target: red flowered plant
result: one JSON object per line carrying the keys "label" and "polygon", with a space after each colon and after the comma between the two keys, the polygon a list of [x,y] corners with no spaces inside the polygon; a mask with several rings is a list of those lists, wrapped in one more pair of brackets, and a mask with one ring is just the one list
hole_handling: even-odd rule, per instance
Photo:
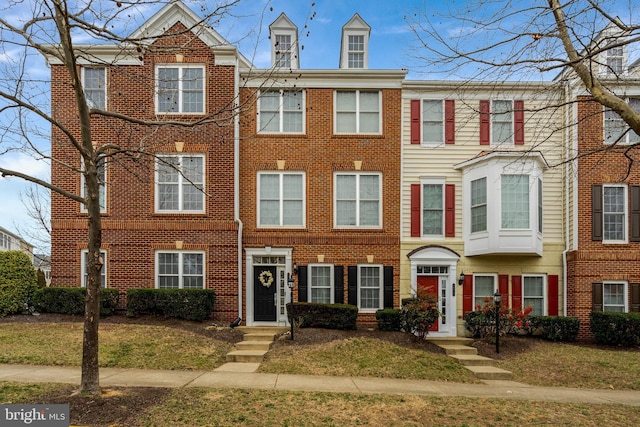
{"label": "red flowered plant", "polygon": [[[496,307],[493,298],[489,297],[484,300],[484,305],[476,305],[475,311],[471,312],[465,314],[465,321],[467,330],[475,337],[494,340],[496,335]],[[529,316],[534,307],[528,306],[519,312],[515,312],[505,304],[500,306],[498,326],[498,332],[501,337],[508,333],[516,333],[522,330],[529,330],[531,327]]]}

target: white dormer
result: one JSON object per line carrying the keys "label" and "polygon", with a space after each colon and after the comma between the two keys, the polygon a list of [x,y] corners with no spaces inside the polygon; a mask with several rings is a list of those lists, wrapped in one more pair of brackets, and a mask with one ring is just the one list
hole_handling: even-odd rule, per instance
{"label": "white dormer", "polygon": [[357,13],[342,27],[342,36],[340,58],[339,69],[368,69],[368,47],[371,27]]}
{"label": "white dormer", "polygon": [[602,75],[615,77],[628,74],[628,52],[626,40],[626,35],[615,23],[610,23],[597,37],[596,42],[598,48],[605,49],[599,59],[600,66]]}
{"label": "white dormer", "polygon": [[274,68],[295,69],[299,69],[299,56],[298,29],[296,25],[283,13],[269,26],[270,31],[271,47],[271,63]]}

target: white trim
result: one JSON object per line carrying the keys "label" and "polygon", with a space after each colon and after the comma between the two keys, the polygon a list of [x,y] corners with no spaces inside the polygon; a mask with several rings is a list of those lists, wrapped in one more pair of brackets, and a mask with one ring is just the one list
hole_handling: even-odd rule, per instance
{"label": "white trim", "polygon": [[[164,115],[201,115],[206,114],[207,108],[206,102],[208,91],[206,73],[207,75],[205,64],[165,63],[157,63],[154,68],[154,106],[155,114]],[[178,111],[160,111],[159,108],[159,77],[158,79],[159,70],[166,68],[176,68],[179,70],[178,81]],[[184,94],[183,89],[183,80],[182,71],[185,69],[202,69],[202,110],[195,112],[183,112],[183,98]]]}
{"label": "white trim", "polygon": [[[381,264],[357,264],[357,305],[360,313],[374,313],[378,310],[384,308],[384,266]],[[361,270],[364,268],[377,268],[379,272],[378,307],[372,308],[363,308],[361,301],[361,292],[362,286],[361,282],[362,278]],[[372,288],[366,288],[369,289],[374,289]]]}
{"label": "white trim", "polygon": [[[603,237],[602,244],[627,244],[629,234],[628,230],[629,220],[629,206],[628,187],[626,183],[603,183],[602,186],[602,219],[603,222],[602,227]],[[620,240],[609,240],[605,239],[605,217],[607,213],[605,210],[604,195],[605,188],[621,188],[624,200],[624,204],[622,213],[623,215],[623,228],[624,238]]]}
{"label": "white trim", "polygon": [[[154,253],[154,285],[155,289],[161,289],[159,286],[159,254],[173,254],[175,253],[179,255],[178,260],[178,271],[177,275],[179,281],[178,288],[161,288],[164,289],[184,289],[184,271],[183,254],[197,254],[202,255],[202,279],[203,285],[202,289],[206,289],[207,280],[206,269],[206,264],[207,260],[205,251],[201,250],[180,250],[158,249]],[[190,290],[195,288],[186,288]]]}
{"label": "white trim", "polygon": [[[258,171],[256,179],[256,227],[260,229],[275,228],[306,228],[306,173],[302,171]],[[264,175],[278,175],[279,179],[279,225],[265,225],[261,224],[260,210],[261,193],[260,195],[261,183],[261,177]],[[287,225],[283,224],[284,218],[284,193],[283,177],[286,175],[300,175],[302,178],[302,213],[301,224],[295,225]]]}
{"label": "white trim", "polygon": [[333,304],[335,300],[334,265],[329,263],[310,263],[307,267],[307,302],[315,302],[312,300],[313,276],[312,272],[313,268],[329,268],[329,279],[330,283],[329,287],[330,293],[329,303]]}
{"label": "white trim", "polygon": [[[610,281],[602,281],[602,298],[603,296],[602,305],[602,310],[605,311],[605,291],[604,289],[605,285],[623,285],[624,313],[628,313],[629,308],[628,305],[628,290],[629,286],[627,281],[615,280]],[[613,306],[610,303],[609,306]]]}
{"label": "white trim", "polygon": [[[360,172],[340,171],[338,172],[334,172],[333,183],[334,187],[333,194],[333,227],[337,229],[352,229],[356,228],[363,229],[383,229],[383,177],[381,172]],[[379,177],[378,202],[378,217],[379,223],[378,225],[364,226],[359,224],[360,201],[360,177],[365,175],[370,176],[374,175]],[[355,216],[356,224],[352,225],[338,225],[337,222],[338,217],[337,206],[337,176],[356,176],[356,209]]]}

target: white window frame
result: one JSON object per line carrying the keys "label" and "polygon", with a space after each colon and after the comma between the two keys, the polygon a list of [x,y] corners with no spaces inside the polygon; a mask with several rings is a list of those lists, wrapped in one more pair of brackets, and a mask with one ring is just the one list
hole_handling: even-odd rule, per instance
{"label": "white window frame", "polygon": [[[511,146],[515,144],[514,135],[514,125],[515,121],[514,112],[514,101],[509,99],[497,99],[491,100],[490,129],[490,133],[491,145],[504,145]],[[510,114],[510,127],[508,139],[499,142],[495,136],[497,124],[506,124],[508,120],[497,120],[506,114]],[[496,103],[510,103],[510,109],[506,112],[496,112]]]}
{"label": "white window frame", "polygon": [[[522,290],[521,288],[522,306],[523,308],[528,306],[527,301],[531,299],[541,300],[542,308],[542,315],[547,315],[547,276],[543,274],[523,274],[522,277]],[[542,278],[542,295],[534,297],[527,298],[525,291],[526,287],[526,283],[528,278]],[[534,315],[533,311],[531,315]]]}
{"label": "white window frame", "polygon": [[[619,114],[612,110],[603,106],[603,141],[605,145],[626,145],[635,144],[640,142],[640,136],[630,129]],[[629,97],[625,99],[628,104],[637,111],[640,111],[640,97]]]}
{"label": "white window frame", "polygon": [[[473,233],[487,232],[489,223],[488,213],[488,209],[489,189],[486,175],[469,181],[470,201],[470,232]],[[473,182],[484,181],[485,197],[483,203],[479,203],[475,205],[473,203],[474,196],[473,187]],[[483,210],[485,219],[484,224],[484,228],[475,230],[473,228],[473,213],[474,209]]]}
{"label": "white window frame", "polygon": [[[201,255],[202,259],[202,275],[190,275],[196,277],[202,277],[202,288],[186,288],[189,289],[206,289],[206,255],[204,251],[188,250],[156,250],[154,257],[154,267],[155,289],[184,289],[184,280],[185,276],[184,267],[184,255],[191,254]],[[160,254],[178,254],[178,271],[177,275],[178,279],[178,288],[160,288],[160,281],[159,260]],[[176,276],[174,275],[165,275],[168,276]]]}
{"label": "white window frame", "polygon": [[[383,308],[384,304],[384,272],[383,265],[379,264],[357,264],[357,275],[358,279],[357,290],[357,298],[359,311],[364,313],[371,312],[375,312],[378,310]],[[364,308],[362,302],[363,294],[362,289],[377,289],[373,287],[363,287],[362,283],[363,277],[362,270],[365,268],[375,268],[379,270],[378,305],[377,307],[370,307]]]}
{"label": "white window frame", "polygon": [[[445,179],[425,178],[420,182],[421,188],[421,236],[436,237],[444,237],[445,233],[445,218],[446,214],[445,209]],[[440,228],[440,233],[425,233],[425,211],[427,210],[425,204],[425,186],[436,186],[440,187],[441,193],[441,205],[439,211],[441,215]],[[435,211],[439,209],[434,208],[429,211]]]}
{"label": "white window frame", "polygon": [[602,65],[605,74],[611,76],[620,76],[626,74],[627,70],[626,63],[627,65],[626,45],[618,46],[613,46],[621,40],[614,39],[609,42],[605,48],[606,49],[604,53],[605,59]]}
{"label": "white window frame", "polygon": [[[334,173],[334,193],[333,197],[334,215],[334,228],[339,228],[343,229],[350,228],[358,228],[381,229],[383,225],[383,190],[383,178],[381,172],[348,172],[338,172]],[[361,203],[364,201],[361,197],[361,189],[360,180],[362,176],[377,176],[379,188],[378,189],[378,225],[360,225],[360,217]],[[356,180],[355,184],[356,186],[355,204],[356,208],[355,215],[355,224],[346,225],[338,224],[338,176],[354,176]]]}
{"label": "white window frame", "polygon": [[[105,213],[107,210],[107,163],[105,158],[103,158],[98,161],[98,175],[97,177],[100,182],[99,190],[100,208],[100,213]],[[84,198],[86,197],[86,182],[85,177],[83,173],[80,173],[80,196]],[[80,203],[80,211],[86,214],[87,210],[85,203]],[[84,159],[81,158],[82,171],[84,169]]]}
{"label": "white window frame", "polygon": [[[265,130],[262,124],[262,105],[261,101],[262,97],[258,98],[258,112],[259,116],[257,121],[257,131],[261,134],[274,134],[278,133],[287,134],[305,134],[306,122],[305,106],[306,100],[306,91],[302,90],[275,89],[273,90],[265,90],[261,91],[261,95],[267,92],[279,92],[278,121],[278,130]],[[301,119],[301,126],[300,130],[292,131],[284,131],[285,120],[284,119],[285,113],[292,113],[295,112],[299,112]],[[298,110],[285,110],[284,97],[285,93],[295,93],[299,94],[300,100]]]}
{"label": "white window frame", "polygon": [[[473,275],[473,287],[472,285],[473,293],[473,305],[474,311],[478,306],[483,307],[485,303],[484,299],[488,297],[493,297],[494,294],[483,296],[477,296],[476,287],[476,279],[479,277],[490,277],[493,282],[493,293],[498,289],[498,275],[491,273],[478,273]],[[481,302],[476,301],[478,298],[484,298]]]}
{"label": "white window frame", "polygon": [[0,247],[9,250],[11,247],[11,236],[8,235],[0,231]]}
{"label": "white window frame", "polygon": [[[378,135],[382,134],[382,91],[378,90],[336,90],[334,93],[334,134],[339,135],[365,134]],[[361,126],[360,116],[366,112],[360,109],[360,98],[362,93],[374,93],[374,92],[378,94],[378,128],[377,132],[364,132],[360,130]],[[355,130],[352,132],[338,132],[338,117],[339,113],[355,113]],[[338,93],[355,93],[355,101],[356,99],[355,111],[347,110],[342,110],[338,111]],[[365,113],[371,113],[369,110]]]}
{"label": "white window frame", "polygon": [[[421,104],[421,144],[430,146],[435,145],[442,145],[445,141],[445,103],[443,99],[422,99]],[[435,140],[428,140],[425,130],[425,124],[429,123],[440,127],[440,138]],[[439,118],[435,117],[431,117],[427,121],[426,115],[428,110],[425,106],[429,103],[440,103],[441,115]]]}
{"label": "white window frame", "polygon": [[[187,153],[179,155],[169,154],[158,155],[156,159],[156,164],[154,176],[154,183],[155,213],[204,213],[206,210],[206,200],[205,196],[206,188],[206,172],[207,170],[206,159],[204,155],[195,153]],[[178,201],[179,205],[178,209],[161,209],[160,204],[159,186],[164,183],[159,183],[159,165],[166,158],[178,158],[178,170],[176,170],[178,182],[174,184],[178,186]],[[184,158],[192,158],[202,158],[202,189],[200,189],[200,194],[202,205],[202,209],[184,209],[184,194],[183,187],[188,184],[197,188],[198,183],[190,183],[184,175],[181,166]]]}
{"label": "white window frame", "polygon": [[[628,313],[628,283],[625,281],[604,281],[602,284],[602,310],[609,312],[619,312]],[[606,304],[606,292],[607,286],[611,286],[613,285],[617,286],[621,285],[623,288],[623,304]],[[623,311],[614,311],[605,309],[608,307],[615,307],[621,307]]]}
{"label": "white window frame", "polygon": [[329,268],[329,299],[328,303],[333,304],[335,300],[334,299],[335,294],[334,273],[334,265],[326,263],[313,263],[308,265],[307,273],[308,293],[307,298],[308,302],[314,303],[319,301],[314,301],[313,294],[314,288],[328,289],[324,286],[314,286],[314,277],[313,273],[314,269],[325,268]]}
{"label": "white window frame", "polygon": [[[81,250],[81,268],[80,273],[81,287],[86,288],[88,280],[88,274],[87,270],[88,266],[88,262],[87,258],[89,253],[87,249]],[[101,274],[101,288],[108,288],[107,275],[107,250],[101,250],[99,255],[103,258],[103,263],[100,274]]]}
{"label": "white window frame", "polygon": [[[306,224],[306,176],[305,172],[295,171],[260,171],[257,175],[257,182],[256,190],[257,197],[256,206],[257,228],[305,228]],[[265,175],[277,175],[279,178],[279,194],[278,198],[279,206],[279,224],[263,224],[261,217],[261,204],[262,196],[260,191],[261,187],[261,178]],[[302,197],[301,201],[302,205],[302,215],[300,224],[284,224],[284,202],[286,201],[284,197],[284,175],[299,175],[302,179]]]}
{"label": "white window frame", "polygon": [[542,233],[544,228],[543,225],[544,216],[543,197],[543,182],[541,178],[538,178],[537,181],[538,186],[537,191],[537,195],[538,201],[537,199],[538,219],[538,233]]}
{"label": "white window frame", "polygon": [[[602,184],[602,218],[603,244],[623,244],[628,243],[628,221],[629,217],[628,212],[629,203],[628,196],[628,189],[626,184]],[[605,190],[608,188],[617,188],[621,189],[624,204],[621,212],[608,212],[606,209]],[[613,216],[611,215],[622,216],[623,234],[623,239],[608,239],[607,236],[606,220],[607,216]]]}
{"label": "white window frame", "polygon": [[[85,95],[85,97],[90,108],[95,108],[105,110],[107,109],[107,76],[106,67],[102,66],[97,66],[93,67],[82,67],[82,83]],[[97,71],[98,70],[102,70],[103,76],[103,87],[88,87],[86,77],[86,73],[89,69]],[[104,105],[99,105],[91,98],[89,94],[98,92],[100,89],[103,93],[104,101]]]}
{"label": "white window frame", "polygon": [[[281,33],[277,33],[273,35],[274,41],[275,68],[291,68],[292,63],[293,51],[294,38],[292,34]],[[280,38],[288,38],[288,48],[284,49],[279,45]]]}
{"label": "white window frame", "polygon": [[[156,84],[155,91],[155,110],[156,114],[203,115],[206,111],[206,69],[204,65],[200,64],[188,64],[169,63],[165,64],[157,64],[155,68],[155,80]],[[178,86],[177,90],[178,94],[178,106],[176,111],[164,111],[160,110],[160,102],[159,98],[160,94],[159,75],[160,69],[164,69],[167,68],[176,68],[179,70],[178,81]],[[202,107],[201,111],[185,112],[183,104],[184,104],[183,71],[187,69],[202,69]]]}
{"label": "white window frame", "polygon": [[[531,230],[531,201],[532,197],[531,190],[531,176],[527,174],[512,174],[509,173],[500,175],[500,212],[501,216],[500,221],[500,228],[504,230]],[[508,214],[515,212],[515,210],[505,212],[506,203],[505,202],[505,186],[510,183],[506,181],[509,177],[518,177],[518,179],[526,179],[526,197],[524,201],[526,204],[526,226],[511,226],[505,217],[511,216]],[[509,200],[513,206],[518,201],[516,196],[513,200]],[[515,193],[511,193],[512,197]]]}
{"label": "white window frame", "polygon": [[[367,42],[365,34],[347,34],[347,61],[349,69],[362,69],[366,68],[366,46]],[[355,49],[355,40],[352,44],[352,38],[361,38],[362,49]],[[355,59],[355,56],[352,60],[352,55],[358,55],[358,60]],[[360,41],[356,43],[360,46]]]}

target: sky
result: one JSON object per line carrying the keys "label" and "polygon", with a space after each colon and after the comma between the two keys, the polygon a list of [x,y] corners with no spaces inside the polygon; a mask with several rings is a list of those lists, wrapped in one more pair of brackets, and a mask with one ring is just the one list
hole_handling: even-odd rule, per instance
{"label": "sky", "polygon": [[[481,13],[485,10],[472,11],[480,2],[472,0],[293,0],[241,0],[238,7],[231,10],[233,16],[226,16],[212,26],[232,44],[239,46],[241,53],[259,68],[268,68],[270,64],[270,50],[268,37],[268,26],[283,12],[298,26],[301,47],[300,54],[300,65],[302,69],[336,69],[338,65],[342,26],[357,13],[371,26],[369,69],[409,69],[408,79],[446,79],[447,75],[436,72],[416,58],[416,38],[406,21],[425,13],[436,26],[442,36],[454,40],[456,35],[475,30],[474,26],[463,28],[458,23],[444,19],[439,14],[448,12],[451,7],[467,7],[468,13]],[[30,185],[16,178],[7,179],[0,177],[0,226],[19,235],[34,226],[20,197]],[[45,162],[36,160],[19,153],[3,153],[0,144],[0,166],[20,171],[42,179],[49,180],[49,166]],[[130,13],[130,21],[121,27],[113,27],[114,31],[122,35],[129,35],[162,6],[151,2],[146,7]],[[45,82],[49,72],[43,58],[33,59],[28,71]],[[210,8],[214,1],[183,0],[195,13],[202,16],[204,8]],[[617,13],[613,5],[623,11],[634,5],[637,0],[612,0],[606,2],[613,14]],[[34,0],[17,3],[24,7],[24,16],[30,16],[29,6]],[[86,43],[92,41],[76,35],[73,42]],[[496,1],[486,0],[482,8],[490,8]],[[538,0],[522,4],[546,4],[546,1]],[[39,143],[47,150],[48,140],[42,139]],[[7,53],[0,51],[0,67]],[[517,15],[509,18],[518,21],[527,17]],[[621,12],[621,17],[629,19],[628,13]],[[487,41],[478,36],[478,41],[482,43]],[[48,105],[43,105],[44,110],[48,110]]]}

